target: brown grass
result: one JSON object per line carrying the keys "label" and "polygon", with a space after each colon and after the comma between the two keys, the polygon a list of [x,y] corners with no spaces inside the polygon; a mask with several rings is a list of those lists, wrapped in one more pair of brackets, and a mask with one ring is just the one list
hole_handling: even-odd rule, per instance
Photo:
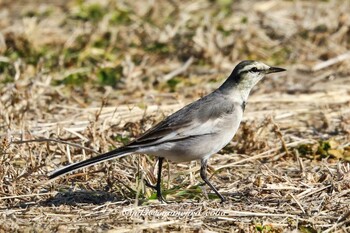
{"label": "brown grass", "polygon": [[[50,1],[5,1],[0,3],[0,141],[0,232],[126,232],[130,231],[263,232],[350,232],[350,79],[349,71],[350,61],[350,5],[348,1],[201,1],[203,0],[147,2],[107,1]],[[153,156],[133,155],[86,169],[51,182],[47,182],[47,173],[68,163],[82,160],[117,147],[139,135],[165,116],[218,87],[239,60],[254,59],[287,68],[289,72],[264,79],[254,90],[247,106],[244,120],[238,133],[229,145],[211,158],[209,171],[213,183],[229,200],[222,205],[199,178],[199,162],[177,164],[165,163],[163,189],[170,204],[164,205],[157,202],[152,191],[145,187],[143,180],[155,181]]]}

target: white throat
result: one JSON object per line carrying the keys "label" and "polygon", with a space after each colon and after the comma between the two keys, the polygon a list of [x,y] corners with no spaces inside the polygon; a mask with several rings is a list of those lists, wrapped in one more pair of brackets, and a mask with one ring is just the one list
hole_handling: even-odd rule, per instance
{"label": "white throat", "polygon": [[[239,100],[239,102],[246,102],[253,87],[262,79],[264,75],[260,74],[261,75],[256,75],[256,77],[246,77],[242,79],[239,83],[235,85],[231,93],[230,93],[233,99],[237,100],[235,101]],[[246,74],[251,76],[255,74]]]}

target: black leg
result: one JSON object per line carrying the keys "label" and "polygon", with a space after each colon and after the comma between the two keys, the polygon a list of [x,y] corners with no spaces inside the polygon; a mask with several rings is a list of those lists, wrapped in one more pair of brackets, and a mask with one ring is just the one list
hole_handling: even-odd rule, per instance
{"label": "black leg", "polygon": [[221,200],[221,203],[225,202],[226,200],[217,190],[209,181],[206,174],[207,166],[207,160],[202,160],[201,162],[201,166],[200,173],[201,177],[204,181],[216,194]]}
{"label": "black leg", "polygon": [[146,186],[147,186],[156,190],[157,192],[157,197],[160,202],[166,202],[166,201],[163,197],[161,191],[161,175],[162,165],[164,158],[160,157],[158,159],[158,174],[157,181],[156,185],[151,185],[146,179],[145,182]]}
{"label": "black leg", "polygon": [[166,202],[162,195],[161,190],[161,177],[162,165],[164,158],[160,157],[159,156],[158,163],[158,174],[156,188],[157,193],[157,197],[160,202]]}

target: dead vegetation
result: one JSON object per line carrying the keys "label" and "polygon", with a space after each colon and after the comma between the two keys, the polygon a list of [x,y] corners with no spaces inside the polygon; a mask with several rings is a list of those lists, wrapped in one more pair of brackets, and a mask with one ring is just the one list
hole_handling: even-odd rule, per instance
{"label": "dead vegetation", "polygon": [[[0,232],[85,232],[100,231],[119,232],[152,230],[157,231],[283,232],[350,232],[350,88],[349,68],[350,64],[350,3],[344,0],[314,1],[149,1],[138,2],[105,0],[101,1],[6,1],[0,2],[0,196]],[[288,73],[267,78],[255,88],[247,106],[244,121],[234,139],[221,153],[212,157],[209,170],[213,182],[230,201],[222,205],[201,184],[198,162],[179,164],[165,163],[163,186],[167,199],[174,202],[164,206],[155,201],[155,195],[145,187],[143,179],[154,182],[154,158],[150,156],[134,155],[98,165],[47,183],[46,173],[65,164],[93,156],[124,144],[170,113],[216,88],[229,73],[236,63],[244,59],[254,59],[288,68]]]}

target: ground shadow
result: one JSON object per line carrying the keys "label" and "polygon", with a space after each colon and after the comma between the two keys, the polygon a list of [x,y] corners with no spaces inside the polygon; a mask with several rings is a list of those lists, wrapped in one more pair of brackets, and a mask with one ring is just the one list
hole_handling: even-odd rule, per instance
{"label": "ground shadow", "polygon": [[125,197],[119,196],[113,193],[106,192],[102,191],[94,191],[80,190],[78,191],[71,191],[61,192],[59,193],[55,196],[46,200],[41,202],[40,205],[43,206],[52,206],[69,205],[73,206],[81,204],[93,204],[100,205],[109,202],[125,201]]}

